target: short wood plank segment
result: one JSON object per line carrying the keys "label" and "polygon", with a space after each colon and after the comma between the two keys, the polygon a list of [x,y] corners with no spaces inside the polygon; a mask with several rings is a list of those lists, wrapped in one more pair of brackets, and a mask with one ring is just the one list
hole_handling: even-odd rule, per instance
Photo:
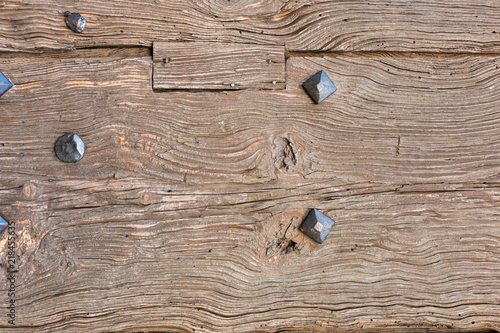
{"label": "short wood plank segment", "polygon": [[[381,0],[377,1],[303,0],[292,1],[278,0],[211,0],[207,1],[181,0],[93,0],[82,2],[51,0],[7,0],[0,3],[0,51],[38,51],[48,49],[70,49],[87,47],[126,46],[152,46],[153,41],[215,41],[283,45],[290,51],[372,51],[377,50],[443,52],[500,52],[500,2],[488,0],[459,0],[451,1],[429,0],[401,1]],[[89,21],[86,30],[81,34],[74,33],[65,26],[64,11],[80,12]]]}
{"label": "short wood plank segment", "polygon": [[211,90],[260,89],[283,89],[285,85],[285,56],[284,47],[280,46],[208,42],[179,42],[161,43],[155,42],[153,49],[153,89],[207,89]]}
{"label": "short wood plank segment", "polygon": [[[495,57],[405,58],[380,57],[289,58],[286,90],[258,90],[154,93],[151,88],[152,58],[0,59],[0,68],[16,85],[0,99],[0,208],[4,217],[18,221],[19,290],[18,323],[24,332],[194,331],[344,331],[365,329],[378,330],[500,330],[499,229],[500,172],[499,105],[500,74]],[[319,208],[338,222],[329,238],[320,247],[296,230],[308,207]],[[63,164],[54,157],[53,144],[60,134],[73,130],[86,141],[86,156],[77,164]],[[316,106],[299,85],[319,68],[325,69],[340,90]],[[6,295],[5,264],[0,269],[0,295]],[[18,333],[5,322],[0,321],[1,331]],[[5,248],[7,239],[1,238],[0,247]]]}

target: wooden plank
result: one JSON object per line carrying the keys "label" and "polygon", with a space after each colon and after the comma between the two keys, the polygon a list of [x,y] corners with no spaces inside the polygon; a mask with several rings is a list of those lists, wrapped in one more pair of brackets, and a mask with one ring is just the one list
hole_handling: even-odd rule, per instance
{"label": "wooden plank", "polygon": [[197,42],[181,43],[177,42],[161,43],[156,42],[153,48],[153,89],[208,89],[231,90],[252,88],[257,89],[283,89],[285,85],[285,58],[284,47],[280,46],[227,43]]}
{"label": "wooden plank", "polygon": [[[154,41],[215,41],[283,45],[290,51],[372,51],[376,50],[442,52],[500,52],[500,35],[497,27],[500,16],[500,2],[487,0],[458,0],[451,2],[436,0],[398,1],[385,0],[375,1],[302,0],[294,1],[275,0],[229,1],[223,0],[201,1],[174,0],[170,1],[136,0],[87,1],[83,3],[64,2],[53,0],[2,1],[0,13],[0,51],[38,51],[48,49],[72,49],[76,48],[131,45],[142,46],[151,46]],[[67,28],[64,21],[64,11],[79,12],[89,20],[86,30],[81,34],[74,33]]]}
{"label": "wooden plank", "polygon": [[[123,331],[268,331],[431,330],[500,330],[499,233],[500,167],[498,114],[500,81],[497,57],[395,58],[388,56],[376,57],[290,58],[286,90],[154,93],[151,89],[152,65],[151,57],[103,58],[0,58],[0,68],[16,85],[0,99],[0,214],[17,222],[18,295],[17,322],[24,332]],[[296,229],[309,207],[317,207],[338,221],[334,231],[323,245],[314,244]],[[86,156],[77,164],[63,164],[54,157],[53,145],[60,133],[75,131],[86,141]],[[318,69],[325,69],[340,90],[316,106],[300,87],[301,82]],[[0,267],[0,295],[7,295],[5,264]],[[4,321],[0,321],[1,331],[18,333]],[[0,236],[0,248],[6,248],[6,239]]]}
{"label": "wooden plank", "polygon": [[[263,183],[285,178],[336,179],[339,184],[374,181],[387,184],[497,182],[500,171],[500,142],[496,139],[500,120],[495,110],[499,107],[500,85],[497,57],[396,58],[378,57],[291,58],[288,62],[287,90],[207,92],[182,92],[156,93],[151,90],[151,59],[147,57],[120,59],[63,59],[59,62],[49,59],[5,59],[0,61],[0,69],[17,85],[1,98],[0,119],[5,134],[3,151],[9,153],[11,163],[3,166],[6,173],[25,168],[29,174],[35,170],[52,177],[63,171],[58,161],[53,159],[52,145],[60,134],[75,130],[87,138],[88,162],[111,166],[146,177],[192,182],[197,184],[226,182],[243,183]],[[324,69],[338,86],[338,92],[316,106],[299,85],[318,69]],[[23,156],[21,167],[17,162],[16,156]],[[107,153],[104,161],[97,152]],[[80,162],[78,168],[84,169],[86,164]],[[50,164],[40,163],[41,158]]]}
{"label": "wooden plank", "polygon": [[[396,330],[483,330],[499,328],[500,266],[498,259],[500,244],[498,237],[499,195],[500,187],[476,184],[445,192],[446,187],[414,188],[402,193],[381,187],[376,194],[370,184],[355,195],[349,192],[339,192],[334,182],[289,184],[283,188],[264,186],[181,186],[144,179],[87,180],[82,177],[64,181],[33,180],[26,176],[2,180],[1,208],[7,218],[17,220],[19,272],[17,276],[18,290],[18,324],[27,332],[110,331],[169,331],[184,330],[207,331],[309,331]],[[297,229],[308,205],[319,207],[338,221],[331,235],[321,246],[304,237]],[[29,197],[21,184],[30,181],[37,197]],[[18,332],[2,321],[0,327],[3,332]],[[3,296],[7,294],[7,283],[4,277],[0,283]]]}

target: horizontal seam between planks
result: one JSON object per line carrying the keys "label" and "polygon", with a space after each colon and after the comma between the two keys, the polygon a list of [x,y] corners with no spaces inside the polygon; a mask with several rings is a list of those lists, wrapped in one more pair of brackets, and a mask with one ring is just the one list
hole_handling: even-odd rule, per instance
{"label": "horizontal seam between planks", "polygon": [[[123,57],[146,56],[153,57],[153,46],[119,45],[121,46],[100,46],[76,48],[72,50],[52,50],[35,52],[17,51],[0,51],[0,58],[49,58],[53,57],[64,58],[89,57],[114,57],[118,56]],[[457,53],[449,52],[444,52],[392,51],[388,50],[380,51],[291,51],[285,50],[285,54],[287,58],[296,57],[360,57],[372,58],[377,57],[402,58],[443,58],[466,57],[500,57],[500,52],[477,53],[473,52],[461,52]],[[98,51],[95,56],[87,51]],[[115,55],[116,51],[121,51]],[[265,47],[270,45],[263,44]]]}

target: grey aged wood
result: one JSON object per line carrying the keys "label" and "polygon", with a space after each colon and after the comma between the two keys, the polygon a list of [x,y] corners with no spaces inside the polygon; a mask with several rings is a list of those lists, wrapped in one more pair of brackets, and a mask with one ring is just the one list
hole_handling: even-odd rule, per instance
{"label": "grey aged wood", "polygon": [[[388,53],[375,56],[291,57],[287,64],[287,89],[208,92],[153,92],[151,83],[153,62],[150,56],[135,56],[100,57],[108,51],[101,51],[99,59],[84,51],[56,59],[51,57],[0,58],[0,69],[17,85],[0,99],[0,211],[9,220],[17,220],[19,272],[18,329],[12,329],[0,319],[0,329],[6,332],[273,331],[410,331],[499,330],[500,269],[499,254],[500,143],[498,139],[500,72],[496,56],[400,57]],[[319,246],[296,230],[309,207],[316,207],[338,221],[326,242]],[[86,156],[74,166],[59,162],[52,151],[57,136],[68,131],[78,133],[86,142]],[[299,85],[320,67],[326,71],[340,90],[318,106],[313,103]],[[5,266],[0,267],[0,295],[6,295]],[[6,239],[1,237],[0,248],[5,248]]]}
{"label": "grey aged wood", "polygon": [[209,42],[176,42],[160,43],[156,42],[153,46],[153,89],[215,89],[224,90],[247,89],[283,89],[285,85],[285,51],[283,46]]}
{"label": "grey aged wood", "polygon": [[[153,41],[217,41],[281,45],[292,51],[371,51],[375,50],[445,52],[500,52],[500,41],[498,23],[500,16],[500,2],[488,0],[462,0],[448,1],[430,0],[402,1],[380,0],[375,1],[307,0],[209,0],[205,1],[183,0],[112,0],[102,1],[96,0],[81,2],[53,0],[8,0],[0,2],[0,51],[27,51],[38,52],[45,49],[70,49],[86,47],[133,46],[152,46]],[[75,34],[65,26],[64,11],[80,12],[89,21],[83,34]]]}

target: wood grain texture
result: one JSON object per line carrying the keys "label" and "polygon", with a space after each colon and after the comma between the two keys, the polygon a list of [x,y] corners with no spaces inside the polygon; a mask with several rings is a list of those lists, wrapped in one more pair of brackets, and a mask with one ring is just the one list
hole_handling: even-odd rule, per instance
{"label": "wood grain texture", "polygon": [[153,89],[214,89],[221,90],[252,89],[283,89],[285,85],[285,54],[284,47],[280,46],[227,43],[197,42],[178,43],[180,42],[162,43],[156,42],[153,48]]}
{"label": "wood grain texture", "polygon": [[[151,46],[154,41],[216,41],[281,45],[292,51],[371,51],[376,50],[446,52],[500,52],[500,41],[498,23],[500,19],[500,2],[485,0],[474,1],[470,0],[444,1],[434,0],[400,1],[381,0],[377,1],[303,0],[292,1],[276,0],[212,0],[208,1],[160,0],[113,0],[105,1],[95,0],[82,2],[47,0],[8,0],[0,3],[0,51],[38,51],[48,49],[69,49],[73,48],[134,45]],[[81,34],[75,34],[66,27],[63,13],[68,10],[81,13],[89,21],[86,30]]]}
{"label": "wood grain texture", "polygon": [[[499,101],[500,77],[496,57],[394,58],[389,55],[377,57],[289,58],[287,65],[287,86],[285,90],[198,92],[152,92],[152,61],[150,57],[0,59],[0,68],[16,85],[0,99],[0,213],[8,220],[17,220],[18,249],[18,329],[11,329],[5,320],[0,322],[2,332],[38,332],[238,331],[407,331],[499,330],[500,268],[500,205]],[[329,238],[319,246],[296,230],[309,207],[316,207],[338,221]],[[53,145],[60,133],[77,132],[86,143],[86,156],[77,164],[63,164],[54,157]],[[326,70],[339,91],[316,106],[299,85],[319,68]],[[0,295],[6,295],[5,262],[0,269]],[[6,248],[6,239],[1,237],[0,248]]]}
{"label": "wood grain texture", "polygon": [[[389,187],[372,194],[373,187],[360,188],[357,196],[339,189],[334,183],[300,183],[299,191],[292,185],[270,190],[262,186],[218,187],[220,199],[214,199],[217,190],[213,187],[184,186],[168,192],[166,184],[136,179],[111,180],[101,182],[79,179],[74,181],[33,181],[40,196],[27,202],[22,199],[22,187],[15,181],[2,181],[13,187],[2,191],[2,201],[16,204],[6,214],[18,217],[18,235],[23,241],[18,251],[20,260],[18,321],[24,332],[81,332],[196,331],[319,331],[368,329],[383,331],[390,327],[400,331],[410,328],[433,331],[498,329],[499,252],[498,225],[498,186],[464,186],[453,191],[429,193],[418,188],[399,194]],[[315,205],[337,219],[337,225],[327,241],[320,247],[296,231],[307,205]],[[232,199],[245,196],[263,196],[267,198],[259,200],[244,200],[236,206]],[[170,211],[165,207],[176,203],[187,207]],[[207,209],[202,214],[196,212],[193,202]],[[7,325],[2,325],[2,331],[10,332]]]}
{"label": "wood grain texture", "polygon": [[[18,142],[7,136],[3,149],[11,158],[25,156],[22,165],[30,174],[34,168],[47,175],[55,175],[59,164],[53,158],[52,145],[60,134],[75,130],[87,142],[88,162],[114,166],[145,177],[196,183],[264,183],[283,178],[334,179],[342,184],[373,181],[391,184],[489,182],[497,182],[500,171],[500,143],[497,136],[500,80],[497,57],[397,58],[387,56],[375,58],[339,57],[331,58],[290,58],[287,65],[287,90],[153,93],[151,85],[151,58],[117,58],[43,59],[0,60],[1,69],[16,86],[2,97],[0,119],[4,131],[17,131],[24,141]],[[338,92],[316,106],[299,85],[319,69],[324,69],[338,87]],[[4,166],[7,171],[19,171],[20,165],[13,163]],[[76,168],[85,169],[85,163],[79,163]],[[104,161],[96,152],[107,154]],[[50,161],[47,165],[38,163],[46,159]],[[34,142],[47,148],[41,150]]]}

